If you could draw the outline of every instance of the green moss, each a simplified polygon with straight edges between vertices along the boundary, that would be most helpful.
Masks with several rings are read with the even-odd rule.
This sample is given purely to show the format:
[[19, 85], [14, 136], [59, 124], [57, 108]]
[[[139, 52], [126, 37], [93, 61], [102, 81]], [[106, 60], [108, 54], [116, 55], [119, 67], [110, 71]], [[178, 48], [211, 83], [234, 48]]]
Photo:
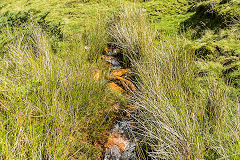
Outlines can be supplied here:
[[195, 52], [196, 57], [205, 59], [206, 60], [214, 60], [218, 57], [219, 53], [215, 46], [210, 43], [211, 44], [203, 43], [201, 44], [200, 45], [196, 47]]
[[159, 1], [153, 0], [151, 0], [144, 3], [142, 3], [142, 7], [146, 9], [146, 12], [147, 16], [153, 27], [159, 30], [167, 33], [174, 34], [179, 30], [180, 26], [179, 24], [183, 21], [187, 19], [192, 14], [187, 12], [189, 6], [188, 1], [184, 0], [170, 0], [172, 1], [166, 0]]
[[48, 35], [52, 37], [55, 40], [60, 40], [63, 38], [63, 34], [61, 28], [61, 24], [59, 23], [57, 24], [51, 21], [47, 21], [46, 19], [48, 15], [51, 12], [41, 12], [37, 10], [29, 10], [27, 11], [18, 11], [14, 12], [8, 11], [1, 14], [0, 15], [0, 28], [1, 28], [0, 32], [4, 32], [6, 28], [10, 31], [14, 30], [12, 29], [14, 28], [23, 26], [23, 27], [27, 25], [29, 23], [34, 21], [35, 22], [41, 26], [44, 31], [48, 33]]
[[60, 23], [63, 24], [62, 28], [65, 33], [78, 33], [82, 32], [90, 26], [94, 26], [98, 19], [99, 15], [103, 16], [102, 17], [110, 15], [115, 12], [123, 6], [126, 5], [130, 5], [134, 3], [126, 0], [108, 0], [110, 1], [102, 0], [83, 0], [79, 1], [71, 0], [42, 0], [44, 1], [36, 0], [27, 1], [23, 0], [11, 0], [7, 1], [1, 1], [0, 6], [2, 6], [0, 13], [4, 13], [8, 11], [16, 12], [21, 11], [26, 12], [30, 10], [35, 10], [40, 11], [43, 13], [49, 12], [48, 16], [46, 17], [46, 21], [50, 21], [56, 24]]
[[225, 28], [224, 29], [230, 25], [238, 23], [240, 14], [239, 6], [240, 2], [235, 2], [224, 4], [219, 1], [208, 1], [210, 0], [202, 2], [196, 3], [194, 5], [194, 14], [188, 19], [181, 24], [186, 28], [183, 29], [187, 30], [190, 28], [196, 30], [196, 35], [193, 35], [193, 38], [200, 38], [205, 34], [205, 30], [212, 30], [216, 33], [218, 33], [221, 29]]
[[234, 62], [237, 62], [232, 64], [231, 64], [225, 67], [223, 71], [224, 76], [225, 74], [226, 80], [226, 81], [232, 83], [235, 87], [239, 88], [240, 86], [240, 64], [239, 60]]
[[239, 61], [239, 57], [233, 56], [227, 57], [221, 56], [223, 57], [219, 57], [219, 61], [222, 62], [220, 63], [224, 65], [222, 66], [228, 66], [233, 64], [234, 63], [235, 63]]
[[201, 77], [208, 76], [212, 76], [217, 78], [215, 79], [221, 78], [222, 74], [223, 66], [219, 63], [214, 62], [210, 61], [206, 63], [207, 62], [201, 61], [203, 62], [199, 61], [197, 61], [195, 67], [196, 67], [195, 69], [195, 73], [197, 73], [197, 76]]

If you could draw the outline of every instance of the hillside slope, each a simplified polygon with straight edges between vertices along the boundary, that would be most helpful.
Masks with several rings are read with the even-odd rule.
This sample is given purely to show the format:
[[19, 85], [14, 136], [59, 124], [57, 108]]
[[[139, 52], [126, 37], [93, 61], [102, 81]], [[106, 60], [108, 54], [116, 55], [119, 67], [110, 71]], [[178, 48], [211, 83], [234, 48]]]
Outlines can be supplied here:
[[[130, 102], [137, 108], [138, 112], [133, 115], [137, 122], [136, 129], [137, 142], [141, 158], [172, 159], [239, 159], [240, 146], [239, 142], [240, 110], [239, 104], [240, 88], [240, 8], [240, 2], [235, 0], [88, 0], [9, 0], [0, 2], [0, 135], [0, 159], [103, 159], [104, 146], [114, 122], [121, 113], [121, 107]], [[130, 96], [113, 92], [107, 87], [108, 67], [100, 61], [100, 56], [109, 42], [121, 49], [124, 63], [132, 68], [137, 91]], [[120, 110], [113, 109], [116, 103], [120, 105]]]

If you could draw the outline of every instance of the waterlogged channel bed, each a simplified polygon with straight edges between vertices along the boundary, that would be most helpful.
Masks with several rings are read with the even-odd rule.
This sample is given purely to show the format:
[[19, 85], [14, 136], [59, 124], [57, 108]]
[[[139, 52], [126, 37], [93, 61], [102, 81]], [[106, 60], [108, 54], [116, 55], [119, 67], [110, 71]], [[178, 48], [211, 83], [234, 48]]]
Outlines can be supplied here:
[[[133, 135], [133, 125], [135, 125], [135, 122], [132, 116], [136, 110], [135, 106], [127, 105], [125, 110], [123, 110], [120, 119], [116, 121], [114, 126], [111, 131], [108, 139], [105, 145], [104, 144], [105, 150], [104, 160], [135, 160], [139, 159], [137, 156], [135, 138]], [[109, 85], [110, 88], [115, 91], [120, 92], [127, 94], [131, 94], [135, 91], [135, 87], [131, 80], [131, 69], [124, 67], [121, 57], [121, 50], [110, 45], [105, 50], [105, 54], [101, 56], [103, 60], [110, 64], [110, 70], [108, 76], [110, 80]]]

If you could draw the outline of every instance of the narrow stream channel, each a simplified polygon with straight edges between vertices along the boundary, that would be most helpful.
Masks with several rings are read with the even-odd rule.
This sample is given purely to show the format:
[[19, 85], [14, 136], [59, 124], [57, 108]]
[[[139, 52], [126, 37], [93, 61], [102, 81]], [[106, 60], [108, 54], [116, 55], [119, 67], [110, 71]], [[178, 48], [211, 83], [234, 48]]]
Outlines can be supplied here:
[[[136, 150], [136, 146], [135, 139], [132, 133], [133, 126], [135, 122], [131, 115], [135, 112], [135, 106], [128, 105], [125, 110], [120, 118], [120, 120], [116, 121], [114, 126], [111, 131], [108, 139], [105, 145], [104, 144], [105, 150], [105, 154], [103, 160], [136, 160], [138, 159]], [[122, 62], [120, 49], [114, 47], [108, 44], [108, 48], [105, 49], [104, 55], [102, 55], [102, 59], [107, 62], [111, 64], [110, 72], [108, 76], [110, 80], [109, 87], [113, 90], [124, 92], [127, 94], [130, 94], [135, 91], [135, 87], [131, 80], [130, 71], [132, 70], [124, 67]]]

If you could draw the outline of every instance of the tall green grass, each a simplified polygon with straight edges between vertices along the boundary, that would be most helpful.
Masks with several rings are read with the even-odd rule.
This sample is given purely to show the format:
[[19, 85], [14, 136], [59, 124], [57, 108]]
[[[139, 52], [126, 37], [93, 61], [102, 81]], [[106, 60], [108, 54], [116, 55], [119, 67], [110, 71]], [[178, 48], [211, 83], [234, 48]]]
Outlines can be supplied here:
[[142, 137], [142, 142], [147, 148], [148, 155], [154, 159], [239, 159], [240, 147], [239, 140], [240, 108], [236, 90], [225, 84], [223, 79], [216, 78], [217, 76], [209, 74], [199, 74], [196, 59], [192, 50], [186, 47], [187, 43], [182, 36], [168, 37], [166, 35], [154, 32], [145, 22], [144, 15], [141, 10], [129, 8], [125, 12], [119, 15], [118, 20], [109, 28], [109, 34], [114, 43], [125, 50], [125, 56], [129, 58], [136, 73], [137, 83], [139, 90], [130, 97], [134, 105], [138, 108], [138, 112], [135, 117], [139, 123], [136, 134]]
[[[2, 55], [0, 59], [0, 159], [69, 159], [73, 157], [81, 159], [99, 159], [103, 151], [99, 144], [103, 143], [107, 135], [107, 130], [111, 125], [111, 116], [113, 112], [111, 108], [114, 98], [105, 86], [106, 82], [102, 80], [97, 81], [93, 78], [97, 70], [97, 66], [102, 66], [98, 62], [90, 63], [88, 60], [89, 51], [86, 50], [83, 41], [80, 37], [60, 42], [57, 50], [52, 50], [52, 44], [47, 36], [38, 25], [31, 23], [29, 25], [14, 29], [10, 32], [1, 32], [11, 40], [2, 51]], [[94, 43], [87, 47], [94, 47]]]
[[155, 159], [239, 159], [240, 146], [239, 144], [240, 108], [236, 90], [225, 83], [215, 72], [207, 73], [202, 73], [200, 69], [202, 61], [197, 61], [192, 49], [187, 46], [188, 41], [182, 36], [169, 37], [152, 29], [146, 21], [143, 10], [132, 8], [126, 8], [110, 22], [108, 28], [104, 21], [100, 22], [92, 32], [86, 33], [84, 38], [74, 34], [75, 38], [64, 37], [62, 42], [53, 42], [38, 25], [32, 24], [11, 30], [6, 30], [2, 33], [7, 42], [1, 50], [0, 59], [0, 159], [69, 159], [73, 158], [84, 159], [100, 159], [103, 148], [98, 145], [103, 143], [106, 137], [107, 130], [111, 125], [111, 116], [113, 112], [111, 108], [115, 98], [106, 87], [106, 82], [102, 80], [97, 81], [93, 78], [98, 68], [104, 66], [96, 60], [109, 40], [123, 50], [124, 58], [127, 58], [136, 74], [136, 83], [138, 90], [131, 95], [132, 102], [139, 109], [135, 116], [138, 122], [136, 134], [141, 138], [139, 144], [146, 146], [147, 155]]

